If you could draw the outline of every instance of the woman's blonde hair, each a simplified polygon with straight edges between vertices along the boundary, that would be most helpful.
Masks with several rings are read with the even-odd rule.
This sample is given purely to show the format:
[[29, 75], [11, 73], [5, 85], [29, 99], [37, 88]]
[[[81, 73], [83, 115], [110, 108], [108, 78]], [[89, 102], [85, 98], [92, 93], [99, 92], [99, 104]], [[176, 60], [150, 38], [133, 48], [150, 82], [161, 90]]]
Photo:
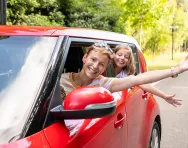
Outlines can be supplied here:
[[132, 51], [132, 50], [129, 46], [124, 44], [119, 44], [121, 45], [117, 45], [114, 50], [115, 55], [120, 49], [124, 49], [130, 52], [130, 54], [127, 65], [124, 67], [123, 68], [124, 72], [128, 75], [132, 75], [135, 74], [136, 70], [136, 68], [134, 58]]
[[104, 47], [98, 47], [93, 44], [93, 45], [90, 46], [86, 48], [86, 54], [89, 55], [89, 53], [93, 50], [98, 49], [96, 50], [103, 54], [107, 55], [109, 59], [109, 62], [113, 57], [114, 55], [110, 52]]

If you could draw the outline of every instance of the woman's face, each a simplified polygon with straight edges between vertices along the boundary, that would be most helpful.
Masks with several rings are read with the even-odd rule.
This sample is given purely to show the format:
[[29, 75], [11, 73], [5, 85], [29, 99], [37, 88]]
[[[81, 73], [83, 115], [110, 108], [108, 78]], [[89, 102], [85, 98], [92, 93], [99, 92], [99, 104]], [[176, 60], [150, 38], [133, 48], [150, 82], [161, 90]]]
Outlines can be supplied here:
[[98, 76], [102, 74], [105, 70], [109, 62], [109, 59], [107, 55], [103, 54], [96, 50], [92, 50], [88, 55], [84, 55], [83, 60], [84, 65], [83, 68], [84, 72], [88, 78], [94, 79]]
[[122, 49], [124, 48], [120, 49], [115, 53], [114, 62], [117, 67], [121, 67], [122, 69], [124, 67], [128, 64], [130, 56], [130, 51], [127, 49]]

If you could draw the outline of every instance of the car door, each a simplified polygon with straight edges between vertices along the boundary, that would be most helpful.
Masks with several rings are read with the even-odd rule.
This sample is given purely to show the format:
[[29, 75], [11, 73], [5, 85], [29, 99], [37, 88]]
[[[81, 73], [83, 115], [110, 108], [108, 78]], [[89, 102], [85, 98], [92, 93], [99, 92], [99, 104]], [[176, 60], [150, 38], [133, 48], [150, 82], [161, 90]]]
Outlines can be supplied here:
[[[141, 138], [142, 134], [145, 114], [147, 102], [147, 93], [143, 91], [140, 87], [136, 86], [127, 90], [119, 92], [120, 96], [125, 99], [125, 110], [127, 126], [127, 140], [126, 147], [131, 148], [135, 147], [140, 147], [140, 146], [142, 142]], [[134, 44], [127, 43], [123, 43], [117, 42], [108, 41], [106, 42], [111, 48], [115, 48], [116, 45], [121, 44], [127, 44], [132, 50], [132, 52], [134, 56], [136, 67], [136, 74], [140, 73], [141, 71], [138, 55], [136, 47]]]
[[[134, 88], [129, 89], [128, 95], [126, 98], [126, 111], [127, 115], [128, 131], [128, 144], [127, 142], [128, 147], [142, 148], [142, 141], [144, 122], [145, 115], [146, 111], [147, 103], [147, 92], [143, 91], [139, 86], [132, 87]], [[134, 44], [129, 44], [132, 50], [136, 64], [136, 75], [140, 73], [141, 71], [140, 64], [136, 47]], [[122, 96], [125, 96], [124, 93], [125, 92], [122, 92]]]
[[[51, 117], [49, 115], [46, 124], [46, 129], [45, 127], [44, 132], [49, 143], [52, 148], [62, 147], [71, 148], [79, 147], [90, 148], [104, 148], [125, 147], [127, 126], [126, 127], [125, 103], [124, 98], [121, 97], [119, 93], [113, 93], [113, 98], [117, 101], [117, 105], [116, 112], [112, 115], [100, 118], [83, 120], [76, 120], [56, 121]], [[82, 57], [86, 51], [86, 47], [92, 44], [97, 40], [77, 38], [70, 38], [65, 41], [63, 49], [65, 50], [63, 59], [61, 72], [76, 72], [80, 71], [83, 65], [82, 61]], [[58, 104], [60, 96], [55, 96], [55, 94], [59, 94], [59, 87], [57, 83], [53, 97], [52, 102], [55, 102]], [[69, 127], [65, 126], [65, 122], [70, 125]], [[90, 123], [85, 127], [84, 127], [87, 122]], [[54, 105], [51, 102], [51, 109]], [[85, 130], [81, 130], [83, 126]]]
[[[116, 108], [116, 112], [110, 117], [108, 117], [102, 118], [97, 121], [93, 127], [90, 127], [91, 129], [98, 125], [98, 126], [100, 129], [95, 133], [95, 138], [94, 136], [91, 140], [84, 148], [97, 148], [95, 147], [104, 148], [112, 148], [116, 147], [120, 148], [124, 148], [126, 147], [127, 133], [126, 116], [124, 108], [125, 108], [125, 102], [118, 92], [112, 94], [114, 98], [117, 102]], [[105, 122], [106, 118], [108, 121]], [[100, 125], [101, 123], [101, 127], [99, 127]]]

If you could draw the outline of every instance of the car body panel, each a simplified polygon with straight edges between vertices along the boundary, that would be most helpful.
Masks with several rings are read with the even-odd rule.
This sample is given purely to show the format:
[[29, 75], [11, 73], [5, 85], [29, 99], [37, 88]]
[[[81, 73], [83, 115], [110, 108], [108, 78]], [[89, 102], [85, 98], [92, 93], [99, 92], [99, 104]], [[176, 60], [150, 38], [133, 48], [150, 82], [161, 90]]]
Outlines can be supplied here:
[[[132, 37], [124, 35], [111, 32], [98, 30], [85, 28], [76, 28], [58, 27], [50, 27], [32, 26], [3, 26], [3, 24], [0, 28], [0, 35], [14, 35], [37, 36], [35, 35], [42, 36], [63, 36], [80, 37], [94, 39], [100, 39], [116, 41], [120, 41], [124, 42], [124, 41], [128, 42], [133, 43], [136, 45], [139, 50], [141, 50], [141, 49], [136, 40]], [[113, 39], [112, 37], [113, 35]]]
[[[143, 92], [148, 94], [145, 95], [145, 98], [141, 98], [145, 101], [145, 111], [142, 118], [143, 118], [143, 123], [141, 127], [141, 133], [142, 133], [140, 137], [140, 141], [142, 141], [142, 144], [139, 144], [138, 147], [143, 148], [148, 147], [148, 145], [150, 138], [150, 134], [152, 130], [153, 123], [156, 119], [158, 116], [159, 118], [160, 112], [159, 107], [155, 99], [151, 93]], [[139, 50], [138, 51], [138, 56], [140, 60], [141, 70], [142, 72], [146, 72], [147, 70], [147, 68], [146, 61], [145, 61], [143, 53]], [[160, 125], [161, 123], [162, 122], [157, 123]], [[160, 118], [158, 119], [159, 121], [160, 119]]]
[[40, 132], [34, 134], [28, 137], [18, 140], [14, 142], [12, 142], [8, 144], [0, 145], [0, 148], [50, 148], [48, 141], [47, 141], [45, 136], [43, 132], [44, 131], [40, 131]]
[[146, 111], [145, 113], [142, 127], [142, 135], [140, 140], [142, 141], [142, 146], [143, 148], [147, 147], [150, 139], [150, 134], [152, 130], [153, 123], [156, 119], [157, 116], [159, 116], [159, 107], [155, 104], [157, 103], [153, 96], [150, 94], [149, 93], [147, 97], [148, 101], [146, 108], [147, 113]]

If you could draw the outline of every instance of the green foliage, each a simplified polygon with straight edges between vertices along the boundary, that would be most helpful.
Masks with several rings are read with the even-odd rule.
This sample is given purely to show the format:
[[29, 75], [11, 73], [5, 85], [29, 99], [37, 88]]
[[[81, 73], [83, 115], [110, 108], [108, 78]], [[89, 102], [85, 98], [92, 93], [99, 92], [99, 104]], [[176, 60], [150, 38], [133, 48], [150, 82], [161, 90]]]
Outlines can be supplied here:
[[164, 6], [165, 2], [164, 0], [141, 0], [137, 1], [133, 0], [127, 0], [124, 4], [124, 13], [123, 17], [127, 23], [130, 27], [134, 28], [134, 30], [133, 34], [135, 33], [139, 33], [140, 29], [141, 28], [146, 29], [157, 26], [158, 24], [158, 20], [164, 15], [166, 15], [166, 10]]
[[56, 0], [10, 0], [8, 1], [7, 2], [7, 16], [8, 24], [17, 25], [63, 25], [64, 23], [64, 16], [59, 10], [59, 6]]
[[188, 2], [184, 0], [7, 0], [7, 18], [8, 24], [17, 25], [26, 25], [49, 26], [64, 26], [77, 27], [92, 28], [116, 32], [124, 33], [128, 35], [134, 36], [139, 42], [144, 52], [151, 53], [154, 55], [167, 50], [171, 50], [172, 40], [172, 32], [169, 28], [172, 24], [180, 28], [174, 32], [174, 41], [175, 49], [180, 49], [178, 48], [183, 46], [183, 42], [188, 41], [188, 14], [185, 12], [188, 12]]
[[175, 37], [175, 46], [177, 50], [179, 45], [180, 47], [183, 43], [188, 37], [187, 30], [188, 32], [188, 25], [187, 27], [188, 20], [188, 16], [186, 13], [185, 15], [184, 9], [185, 8], [181, 7], [176, 11], [176, 16], [174, 20], [174, 25], [179, 27], [178, 28], [177, 31], [176, 29], [174, 33]]
[[[66, 14], [66, 26], [77, 27], [83, 27], [100, 29], [104, 30], [115, 31], [123, 31], [122, 27], [119, 22], [119, 19], [122, 13], [121, 9], [122, 9], [120, 2], [119, 2], [116, 0], [79, 0], [70, 2], [71, 1], [68, 0], [70, 3], [69, 9], [66, 9], [66, 8], [63, 10], [63, 14]], [[64, 1], [61, 1], [61, 6], [65, 4], [66, 5]]]
[[187, 35], [185, 35], [186, 29], [185, 23], [187, 19], [187, 15], [184, 11], [184, 5], [182, 5], [174, 0], [169, 1], [167, 0], [141, 0], [137, 1], [131, 0], [126, 0], [124, 4], [124, 15], [122, 16], [125, 21], [125, 26], [126, 24], [125, 31], [126, 33], [135, 37], [141, 44], [143, 51], [152, 53], [154, 55], [157, 53], [163, 52], [166, 50], [171, 50], [172, 38], [171, 32], [172, 32], [169, 28], [172, 24], [180, 26], [178, 27], [180, 28], [176, 31], [174, 33], [175, 48], [176, 48], [180, 47], [183, 43]]

